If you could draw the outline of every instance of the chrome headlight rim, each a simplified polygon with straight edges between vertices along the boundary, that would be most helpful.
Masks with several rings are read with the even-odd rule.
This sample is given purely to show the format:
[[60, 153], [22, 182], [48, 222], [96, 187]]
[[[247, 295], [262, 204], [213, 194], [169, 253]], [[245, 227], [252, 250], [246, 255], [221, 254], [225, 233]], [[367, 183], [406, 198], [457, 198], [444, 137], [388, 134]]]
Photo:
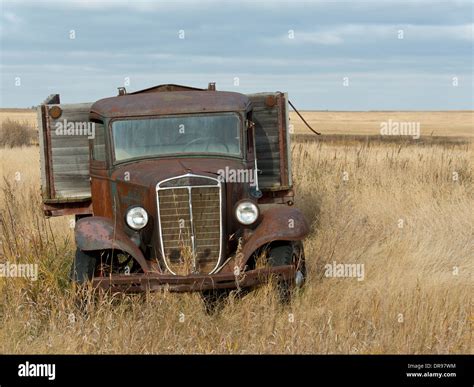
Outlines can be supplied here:
[[[245, 200], [240, 201], [235, 205], [234, 214], [239, 223], [245, 226], [248, 226], [253, 224], [259, 219], [260, 213], [258, 205], [253, 201], [247, 199], [243, 199]], [[242, 213], [245, 207], [252, 210], [254, 215], [250, 218], [246, 219], [242, 217]]]
[[[132, 229], [137, 231], [143, 229], [148, 223], [149, 218], [147, 212], [143, 207], [139, 206], [133, 206], [128, 209], [126, 215], [126, 224]], [[136, 218], [137, 214], [139, 217], [140, 215], [143, 220], [142, 222], [134, 222], [134, 219], [138, 219]]]

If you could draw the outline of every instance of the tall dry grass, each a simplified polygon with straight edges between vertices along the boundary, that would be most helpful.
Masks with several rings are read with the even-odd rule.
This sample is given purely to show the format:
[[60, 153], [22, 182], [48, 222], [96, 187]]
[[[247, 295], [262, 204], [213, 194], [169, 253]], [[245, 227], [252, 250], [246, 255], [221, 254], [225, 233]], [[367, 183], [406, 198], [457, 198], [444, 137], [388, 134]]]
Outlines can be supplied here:
[[[309, 143], [296, 142], [293, 146], [293, 167], [297, 193], [297, 204], [311, 222], [312, 232], [305, 242], [309, 273], [309, 279], [305, 291], [294, 299], [292, 306], [280, 307], [270, 287], [265, 286], [241, 299], [231, 297], [223, 312], [216, 316], [207, 316], [198, 295], [161, 293], [138, 296], [120, 295], [102, 296], [82, 310], [74, 300], [74, 292], [66, 279], [74, 249], [73, 234], [68, 218], [44, 220], [40, 210], [38, 148], [1, 149], [0, 158], [1, 171], [0, 220], [1, 261], [39, 263], [39, 281], [0, 278], [0, 353], [413, 353], [472, 353], [472, 337], [473, 201], [472, 148], [470, 144], [441, 145], [354, 144], [317, 142]], [[366, 279], [324, 277], [324, 264], [333, 263], [364, 263]]]
[[8, 118], [0, 121], [0, 147], [10, 147], [10, 148], [33, 145], [33, 141], [36, 141], [37, 134], [33, 126], [26, 120], [21, 121]]

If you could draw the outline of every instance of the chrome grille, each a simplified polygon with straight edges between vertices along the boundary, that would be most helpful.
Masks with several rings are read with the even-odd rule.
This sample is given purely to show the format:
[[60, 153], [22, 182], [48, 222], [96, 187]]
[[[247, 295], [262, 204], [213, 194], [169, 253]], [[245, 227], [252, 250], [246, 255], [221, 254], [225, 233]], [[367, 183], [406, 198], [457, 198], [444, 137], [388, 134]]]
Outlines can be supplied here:
[[[188, 174], [160, 182], [157, 186], [158, 217], [162, 254], [165, 264], [171, 273], [179, 275], [186, 275], [192, 273], [211, 273], [219, 266], [221, 255], [222, 223], [221, 204], [221, 183], [216, 179]], [[193, 183], [200, 185], [179, 185]]]

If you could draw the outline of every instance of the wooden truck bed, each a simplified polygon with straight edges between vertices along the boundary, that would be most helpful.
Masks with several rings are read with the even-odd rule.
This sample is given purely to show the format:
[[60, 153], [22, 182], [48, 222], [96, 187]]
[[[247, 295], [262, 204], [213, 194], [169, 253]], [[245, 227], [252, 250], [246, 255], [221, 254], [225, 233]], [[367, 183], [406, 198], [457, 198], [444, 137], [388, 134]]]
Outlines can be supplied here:
[[[93, 103], [69, 104], [60, 104], [59, 95], [53, 95], [38, 107], [39, 140], [41, 160], [41, 183], [44, 211], [47, 216], [56, 216], [72, 214], [88, 214], [92, 212], [89, 169], [89, 141], [86, 135], [58, 135], [56, 131], [58, 123], [89, 122], [89, 110]], [[252, 119], [255, 123], [255, 127], [257, 139], [256, 143], [259, 174], [259, 186], [262, 191], [284, 191], [292, 188], [289, 141], [288, 102], [286, 93], [274, 92], [276, 93], [260, 93], [247, 95], [253, 104], [253, 112]], [[59, 118], [54, 118], [56, 106], [61, 108], [62, 112]], [[154, 92], [152, 88], [143, 92]]]

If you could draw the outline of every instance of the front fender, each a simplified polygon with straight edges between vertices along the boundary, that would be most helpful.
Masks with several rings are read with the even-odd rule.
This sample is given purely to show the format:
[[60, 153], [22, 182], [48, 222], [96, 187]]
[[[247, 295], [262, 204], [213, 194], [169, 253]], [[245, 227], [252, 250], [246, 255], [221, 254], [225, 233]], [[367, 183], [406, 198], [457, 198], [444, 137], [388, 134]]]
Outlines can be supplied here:
[[263, 219], [251, 236], [244, 244], [241, 252], [242, 266], [244, 266], [255, 251], [266, 244], [275, 241], [294, 241], [301, 240], [308, 235], [310, 229], [308, 224], [301, 211], [295, 208], [287, 207], [274, 207], [263, 213]]
[[116, 228], [111, 219], [97, 216], [83, 218], [77, 221], [75, 231], [75, 238], [77, 247], [83, 251], [104, 250], [114, 249], [123, 251], [131, 255], [140, 265], [144, 272], [150, 271], [149, 265], [142, 252], [130, 239], [123, 231]]

